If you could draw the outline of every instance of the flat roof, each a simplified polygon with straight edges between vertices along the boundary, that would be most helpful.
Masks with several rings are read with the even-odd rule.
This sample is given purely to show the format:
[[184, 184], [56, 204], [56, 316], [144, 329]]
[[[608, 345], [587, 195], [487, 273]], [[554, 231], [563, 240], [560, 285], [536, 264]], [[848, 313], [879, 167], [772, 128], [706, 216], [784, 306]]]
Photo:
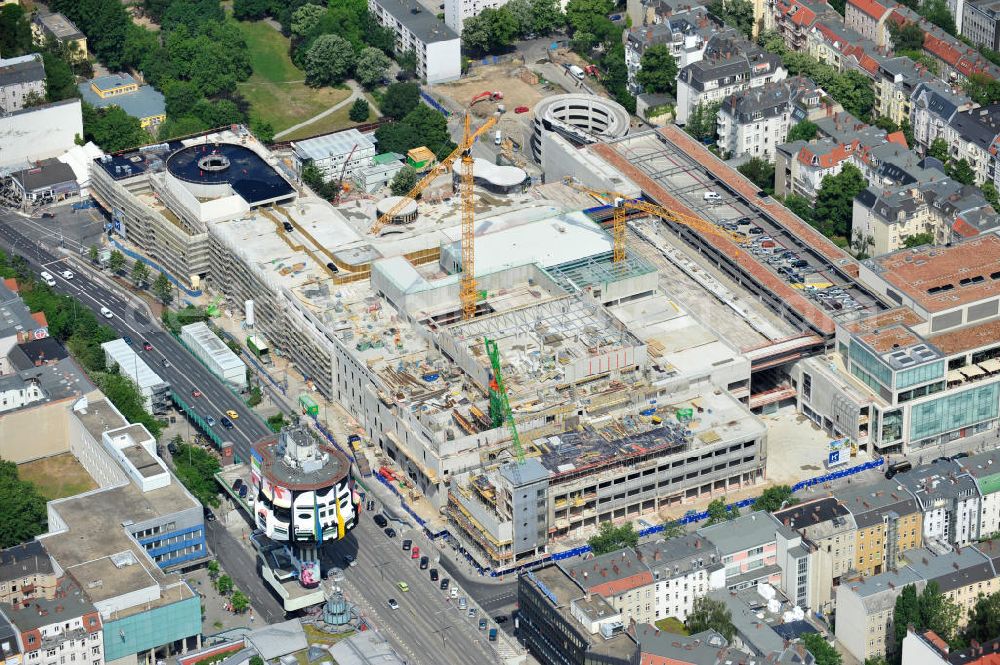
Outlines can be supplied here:
[[1000, 237], [995, 234], [985, 234], [948, 247], [929, 247], [901, 250], [869, 260], [879, 277], [909, 297], [922, 308], [930, 312], [942, 311], [1000, 295]]
[[83, 34], [66, 16], [61, 13], [50, 13], [48, 14], [39, 14], [37, 18], [47, 30], [51, 32], [59, 40], [67, 39], [73, 40], [85, 38]]
[[151, 388], [166, 385], [166, 382], [153, 371], [128, 343], [119, 338], [102, 344], [102, 348], [120, 368], [121, 372], [129, 376], [137, 384], [140, 389]]
[[374, 150], [375, 146], [374, 142], [355, 128], [290, 143], [299, 159], [322, 160], [337, 156], [345, 156], [354, 151]]
[[186, 334], [194, 338], [195, 342], [217, 362], [222, 369], [229, 369], [245, 367], [243, 362], [208, 326], [205, 322], [197, 322], [181, 327], [182, 336]]
[[948, 355], [994, 345], [1000, 337], [1000, 320], [994, 320], [927, 337], [928, 341], [932, 343], [943, 353]]
[[[292, 196], [296, 193], [291, 184], [256, 152], [245, 145], [218, 141], [191, 145], [170, 154], [166, 160], [168, 171], [178, 179], [195, 184], [229, 184], [236, 193], [252, 206], [268, 201]], [[223, 168], [206, 170], [201, 163], [206, 158], [226, 159], [226, 164]]]
[[[91, 88], [91, 83], [98, 83], [98, 78], [91, 82], [86, 81], [77, 85], [78, 89], [85, 102], [99, 108], [117, 106], [130, 116], [141, 120], [166, 114], [165, 100], [164, 95], [151, 86], [147, 85], [140, 86], [137, 91], [106, 97], [102, 97]], [[104, 89], [135, 83], [135, 81], [123, 81], [116, 84], [106, 80], [99, 82], [99, 86], [107, 86]], [[121, 78], [117, 76], [101, 77], [107, 79]]]
[[755, 511], [726, 522], [699, 528], [697, 532], [715, 545], [723, 556], [745, 549], [749, 549], [755, 546], [775, 541], [777, 532], [781, 530], [791, 535], [795, 535], [769, 514], [764, 511]]
[[376, 0], [376, 4], [383, 8], [410, 31], [420, 41], [426, 44], [444, 41], [458, 40], [459, 36], [443, 22], [416, 0]]
[[[271, 483], [287, 489], [301, 490], [316, 489], [329, 486], [347, 476], [350, 471], [350, 464], [344, 455], [331, 447], [321, 445], [311, 437], [310, 431], [302, 427], [284, 429], [276, 436], [253, 444], [251, 454], [262, 459], [262, 471]], [[285, 445], [289, 438], [300, 446], [315, 445], [318, 450], [328, 456], [317, 469], [307, 471], [299, 467], [290, 466], [285, 460]]]

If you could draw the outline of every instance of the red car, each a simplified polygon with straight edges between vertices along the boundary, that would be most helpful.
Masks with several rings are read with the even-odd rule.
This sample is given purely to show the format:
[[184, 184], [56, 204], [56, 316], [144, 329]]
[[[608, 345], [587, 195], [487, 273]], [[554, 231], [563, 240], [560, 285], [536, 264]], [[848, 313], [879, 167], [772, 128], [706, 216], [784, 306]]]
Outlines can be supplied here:
[[192, 397], [193, 397], [197, 398], [202, 396], [202, 392], [196, 389], [192, 391]]
[[143, 344], [143, 349], [146, 351], [150, 351], [153, 349], [152, 345], [148, 341], [144, 341]]
[[412, 548], [411, 553], [411, 559], [418, 559], [420, 556], [420, 550], [419, 546], [414, 545]]
[[514, 109], [516, 114], [520, 114], [525, 113], [529, 111], [529, 108], [526, 106], [519, 106]]

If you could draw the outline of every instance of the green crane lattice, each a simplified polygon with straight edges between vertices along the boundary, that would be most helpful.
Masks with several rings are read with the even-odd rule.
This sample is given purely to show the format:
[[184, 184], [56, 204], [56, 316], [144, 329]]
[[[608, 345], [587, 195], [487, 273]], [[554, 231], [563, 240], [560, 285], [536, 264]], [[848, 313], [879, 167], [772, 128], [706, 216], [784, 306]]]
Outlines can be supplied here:
[[495, 341], [484, 338], [485, 347], [490, 360], [493, 375], [489, 385], [489, 392], [490, 402], [489, 409], [491, 418], [495, 427], [506, 424], [511, 434], [513, 451], [519, 465], [524, 462], [525, 457], [511, 409], [501, 370], [501, 362], [499, 349]]

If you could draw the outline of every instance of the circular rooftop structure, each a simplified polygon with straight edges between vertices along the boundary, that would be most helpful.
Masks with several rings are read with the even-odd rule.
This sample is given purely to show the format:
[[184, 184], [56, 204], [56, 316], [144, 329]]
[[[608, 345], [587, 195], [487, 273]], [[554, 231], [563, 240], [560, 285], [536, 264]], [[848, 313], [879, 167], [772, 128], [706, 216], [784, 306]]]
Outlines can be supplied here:
[[296, 191], [276, 170], [254, 151], [246, 146], [229, 143], [205, 143], [179, 148], [166, 158], [166, 167], [170, 176], [184, 183], [185, 187], [196, 196], [204, 198], [218, 198], [236, 193], [253, 207], [292, 197]]
[[620, 138], [626, 135], [630, 128], [630, 115], [624, 107], [612, 100], [589, 95], [570, 93], [546, 98], [537, 104], [534, 110], [533, 132], [531, 139], [531, 147], [535, 159], [540, 162], [542, 154], [541, 140], [543, 132], [555, 132], [577, 145], [582, 145]]
[[407, 197], [399, 196], [390, 196], [383, 199], [376, 204], [376, 213], [378, 218], [387, 213], [398, 203], [406, 200], [406, 204], [387, 222], [394, 225], [411, 223], [416, 220], [418, 209], [416, 201]]
[[[473, 167], [473, 174], [475, 185], [494, 193], [506, 193], [520, 191], [526, 187], [530, 180], [526, 171], [516, 166], [502, 165], [497, 165], [485, 159], [479, 158], [474, 158]], [[456, 181], [460, 178], [463, 172], [463, 165], [462, 161], [457, 161], [453, 167], [453, 171]]]

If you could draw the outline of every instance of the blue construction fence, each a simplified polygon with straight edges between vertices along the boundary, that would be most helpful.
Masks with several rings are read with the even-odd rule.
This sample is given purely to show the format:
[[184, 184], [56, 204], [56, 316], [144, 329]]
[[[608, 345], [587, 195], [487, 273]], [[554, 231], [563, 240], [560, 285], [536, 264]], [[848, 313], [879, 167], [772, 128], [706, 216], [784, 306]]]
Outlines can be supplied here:
[[155, 262], [125, 247], [116, 239], [111, 238], [112, 244], [120, 251], [132, 259], [141, 261], [150, 267], [165, 275], [170, 282], [184, 293], [191, 297], [199, 297], [203, 294], [201, 290], [192, 290], [188, 289], [184, 286], [164, 268]]
[[420, 95], [423, 101], [446, 117], [450, 117], [451, 113], [435, 99], [421, 89]]

